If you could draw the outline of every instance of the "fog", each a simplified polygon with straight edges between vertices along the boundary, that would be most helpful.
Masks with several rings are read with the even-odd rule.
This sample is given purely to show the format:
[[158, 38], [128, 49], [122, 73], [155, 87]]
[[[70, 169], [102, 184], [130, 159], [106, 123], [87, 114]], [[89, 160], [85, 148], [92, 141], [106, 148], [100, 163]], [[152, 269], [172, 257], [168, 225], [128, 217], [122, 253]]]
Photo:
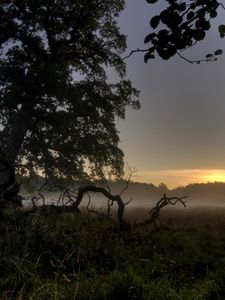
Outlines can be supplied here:
[[[133, 182], [129, 184], [128, 188], [123, 191], [125, 184], [123, 181], [118, 181], [109, 184], [111, 195], [120, 195], [124, 203], [130, 202], [129, 203], [126, 208], [144, 208], [148, 209], [156, 205], [156, 204], [163, 196], [165, 194], [169, 197], [187, 197], [184, 201], [187, 207], [187, 208], [200, 207], [225, 207], [225, 183], [221, 183], [191, 184], [184, 187], [179, 187], [170, 191], [163, 183], [158, 186], [152, 184], [148, 184]], [[29, 194], [28, 192], [23, 190], [21, 195], [24, 197], [23, 204], [26, 207], [32, 205], [31, 196], [37, 205], [70, 205], [69, 198], [68, 197], [60, 198], [60, 193], [56, 191], [50, 192], [49, 191], [41, 192], [36, 191]], [[85, 195], [80, 206], [85, 207], [100, 209], [106, 209], [107, 207], [108, 199], [100, 193], [90, 193]], [[176, 208], [183, 208], [182, 203], [177, 203]], [[76, 194], [74, 194], [74, 201]]]

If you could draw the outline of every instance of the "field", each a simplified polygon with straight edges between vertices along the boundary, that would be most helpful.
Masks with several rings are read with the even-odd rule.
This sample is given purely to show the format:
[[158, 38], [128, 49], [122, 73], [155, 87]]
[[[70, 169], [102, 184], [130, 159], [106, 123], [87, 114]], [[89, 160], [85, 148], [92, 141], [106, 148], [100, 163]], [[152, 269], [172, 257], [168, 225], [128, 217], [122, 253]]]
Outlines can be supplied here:
[[217, 208], [169, 209], [162, 211], [161, 222], [168, 226], [168, 230], [161, 230], [152, 234], [153, 227], [135, 227], [135, 220], [140, 220], [147, 216], [147, 211], [143, 209], [132, 208], [127, 210], [127, 218], [132, 224], [131, 231], [121, 232], [116, 223], [105, 218], [100, 218], [84, 212], [79, 215], [68, 213], [62, 214], [45, 211], [33, 214], [24, 215], [19, 211], [6, 211], [1, 217], [0, 242], [0, 299], [4, 300], [15, 299], [29, 299], [64, 300], [77, 299], [81, 300], [92, 299], [101, 300], [133, 299], [154, 300], [199, 299], [197, 300], [225, 299], [225, 208]]

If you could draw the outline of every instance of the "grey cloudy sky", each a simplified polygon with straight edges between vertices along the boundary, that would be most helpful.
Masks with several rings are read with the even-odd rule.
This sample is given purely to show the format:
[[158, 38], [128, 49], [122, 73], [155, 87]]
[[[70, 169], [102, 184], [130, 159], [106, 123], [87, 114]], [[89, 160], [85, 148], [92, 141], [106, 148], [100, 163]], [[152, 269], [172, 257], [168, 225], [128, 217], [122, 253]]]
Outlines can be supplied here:
[[[131, 166], [135, 166], [142, 181], [157, 183], [163, 181], [172, 186], [210, 178], [197, 175], [205, 173], [201, 170], [206, 170], [210, 176], [215, 175], [216, 169], [221, 169], [220, 174], [225, 168], [225, 54], [219, 57], [219, 62], [207, 63], [199, 65], [192, 65], [179, 58], [175, 58], [165, 62], [160, 59], [151, 60], [145, 65], [142, 53], [138, 53], [126, 60], [128, 77], [132, 80], [134, 86], [141, 91], [140, 99], [142, 107], [139, 111], [127, 111], [126, 121], [119, 122], [118, 128], [120, 132], [121, 146], [125, 153], [125, 159]], [[138, 48], [146, 48], [143, 42], [144, 38], [150, 31], [149, 20], [151, 16], [157, 13], [159, 7], [149, 4], [144, 0], [127, 0], [127, 6], [119, 19], [121, 31], [127, 35], [128, 51]], [[217, 25], [225, 20], [225, 12], [221, 12], [207, 38], [200, 45], [190, 50], [185, 55], [190, 58], [203, 58], [207, 54], [221, 48], [225, 50], [225, 39], [219, 39], [217, 31]], [[166, 5], [166, 1], [160, 2]]]

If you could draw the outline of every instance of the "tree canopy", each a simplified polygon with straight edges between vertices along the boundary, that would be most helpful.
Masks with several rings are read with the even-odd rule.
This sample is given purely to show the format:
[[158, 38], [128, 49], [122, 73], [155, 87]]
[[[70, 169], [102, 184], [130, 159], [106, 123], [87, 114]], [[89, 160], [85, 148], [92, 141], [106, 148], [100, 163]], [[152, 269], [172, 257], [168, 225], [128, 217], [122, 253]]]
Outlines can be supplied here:
[[[151, 31], [145, 38], [145, 43], [151, 45], [146, 51], [145, 58], [145, 62], [154, 58], [156, 53], [165, 60], [167, 60], [177, 54], [184, 58], [180, 52], [193, 46], [205, 38], [206, 32], [210, 29], [212, 20], [217, 17], [218, 9], [222, 8], [225, 9], [223, 4], [216, 0], [184, 0], [180, 1], [174, 0], [166, 0], [168, 6], [160, 12], [160, 14], [153, 16], [150, 20], [150, 25], [154, 32]], [[222, 49], [215, 49], [215, 52], [206, 54], [205, 60], [217, 60], [216, 56], [222, 54]], [[218, 31], [221, 38], [225, 38], [225, 25], [221, 24], [218, 28]], [[158, 2], [158, 0], [145, 0], [151, 4]], [[199, 63], [201, 60], [194, 61]]]
[[[118, 146], [119, 138], [115, 123], [116, 118], [125, 118], [125, 107], [139, 108], [138, 91], [132, 87], [131, 82], [125, 78], [126, 72], [124, 62], [121, 58], [121, 53], [126, 49], [126, 37], [120, 33], [116, 20], [120, 11], [124, 8], [124, 0], [63, 0], [2, 0], [0, 6], [0, 134], [1, 146], [10, 162], [19, 166], [19, 170], [28, 174], [40, 171], [49, 176], [59, 176], [76, 178], [86, 173], [88, 167], [94, 174], [98, 174], [104, 166], [109, 166], [117, 173], [123, 170], [123, 153]], [[107, 77], [107, 68], [114, 68], [119, 78], [118, 82], [110, 83]]]

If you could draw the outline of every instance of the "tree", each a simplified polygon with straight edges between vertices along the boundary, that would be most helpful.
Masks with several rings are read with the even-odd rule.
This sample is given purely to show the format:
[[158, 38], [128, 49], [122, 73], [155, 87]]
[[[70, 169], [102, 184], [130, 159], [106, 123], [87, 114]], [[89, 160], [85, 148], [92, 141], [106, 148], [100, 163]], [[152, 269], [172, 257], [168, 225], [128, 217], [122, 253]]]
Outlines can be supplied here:
[[[138, 93], [132, 86], [129, 80], [124, 79], [126, 72], [124, 63], [120, 56], [127, 46], [125, 36], [120, 33], [115, 18], [124, 7], [124, 0], [65, 0], [2, 0], [0, 6], [0, 122], [1, 127], [0, 134], [1, 145], [10, 163], [15, 164], [20, 173], [30, 174], [42, 171], [46, 176], [77, 178], [90, 172], [98, 174], [104, 166], [110, 166], [115, 173], [120, 173], [123, 168], [123, 152], [118, 148], [119, 138], [115, 123], [116, 118], [125, 118], [125, 107], [139, 108]], [[106, 71], [107, 67], [115, 69], [119, 77], [119, 82], [113, 84], [109, 82]]]
[[[217, 0], [184, 0], [180, 1], [174, 0], [167, 0], [168, 6], [158, 15], [153, 16], [150, 21], [150, 25], [154, 31], [159, 27], [161, 27], [159, 31], [150, 32], [145, 38], [145, 43], [150, 45], [149, 49], [144, 50], [146, 53], [144, 58], [146, 63], [150, 59], [154, 59], [156, 53], [165, 60], [167, 60], [177, 54], [181, 57], [189, 62], [199, 63], [202, 61], [206, 61], [217, 60], [216, 56], [222, 54], [223, 50], [219, 49], [212, 53], [207, 54], [204, 59], [192, 61], [184, 57], [181, 52], [197, 44], [198, 42], [203, 40], [211, 26], [211, 20], [217, 17], [217, 11], [221, 8], [225, 9], [225, 6]], [[218, 28], [218, 31], [221, 38], [225, 37], [225, 25], [221, 24]], [[150, 4], [158, 2], [158, 0], [145, 0]]]

